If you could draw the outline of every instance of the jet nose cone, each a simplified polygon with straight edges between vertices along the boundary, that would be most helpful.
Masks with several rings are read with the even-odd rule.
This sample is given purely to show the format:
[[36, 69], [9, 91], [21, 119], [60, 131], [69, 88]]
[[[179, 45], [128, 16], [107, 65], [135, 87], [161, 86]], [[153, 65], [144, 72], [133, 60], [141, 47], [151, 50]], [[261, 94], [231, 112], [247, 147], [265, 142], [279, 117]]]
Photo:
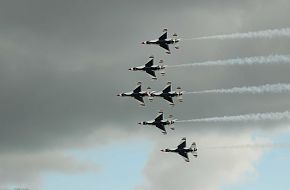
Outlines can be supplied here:
[[132, 68], [127, 69], [133, 71], [133, 68]]
[[141, 44], [146, 44], [146, 42], [141, 42]]
[[122, 94], [117, 94], [117, 96], [122, 96]]
[[143, 122], [138, 122], [139, 125], [143, 124], [141, 123]]
[[162, 150], [159, 151], [164, 152], [163, 148]]

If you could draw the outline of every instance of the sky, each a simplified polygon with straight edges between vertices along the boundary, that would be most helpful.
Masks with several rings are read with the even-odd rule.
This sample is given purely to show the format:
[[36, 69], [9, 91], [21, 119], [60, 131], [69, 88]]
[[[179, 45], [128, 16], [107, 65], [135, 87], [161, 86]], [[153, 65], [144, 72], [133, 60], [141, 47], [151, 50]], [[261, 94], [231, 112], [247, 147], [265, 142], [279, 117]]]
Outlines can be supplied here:
[[[241, 115], [256, 113], [279, 112], [290, 110], [289, 93], [213, 93], [184, 95], [184, 102], [171, 107], [164, 101], [156, 98], [151, 104], [146, 100], [146, 107], [142, 108], [133, 99], [117, 97], [118, 93], [132, 90], [138, 81], [142, 81], [144, 89], [148, 86], [155, 90], [160, 90], [171, 80], [174, 89], [178, 86], [188, 92], [283, 83], [289, 83], [290, 64], [268, 64], [208, 66], [198, 67], [174, 67], [166, 69], [166, 73], [163, 77], [157, 74], [158, 80], [153, 82], [146, 74], [139, 72], [129, 72], [128, 68], [145, 64], [150, 55], [170, 66], [182, 64], [257, 56], [282, 55], [289, 55], [289, 36], [278, 36], [270, 38], [209, 39], [180, 41], [178, 50], [172, 48], [172, 54], [168, 56], [162, 48], [151, 46], [144, 46], [140, 42], [157, 38], [162, 34], [163, 28], [167, 28], [170, 36], [176, 32], [180, 38], [187, 39], [227, 34], [251, 32], [286, 28], [290, 27], [290, 2], [286, 0], [269, 1], [265, 0], [213, 0], [158, 0], [136, 1], [88, 0], [83, 1], [71, 0], [1, 0], [0, 5], [0, 134], [0, 189], [13, 189], [17, 188], [35, 190], [92, 188], [91, 189], [167, 190], [178, 189], [229, 190], [236, 189], [289, 189], [290, 154], [288, 146], [258, 146], [265, 144], [289, 144], [290, 131], [289, 120], [264, 121], [202, 122], [175, 123], [175, 131], [168, 130], [168, 135], [162, 135], [158, 129], [138, 126], [137, 122], [153, 119], [158, 111], [162, 108], [166, 117], [171, 114], [177, 119], [182, 120]], [[160, 149], [175, 147], [182, 137], [186, 137], [189, 145], [193, 141], [197, 143], [199, 155], [197, 159], [190, 157], [191, 162], [186, 163], [178, 155], [161, 153]]]

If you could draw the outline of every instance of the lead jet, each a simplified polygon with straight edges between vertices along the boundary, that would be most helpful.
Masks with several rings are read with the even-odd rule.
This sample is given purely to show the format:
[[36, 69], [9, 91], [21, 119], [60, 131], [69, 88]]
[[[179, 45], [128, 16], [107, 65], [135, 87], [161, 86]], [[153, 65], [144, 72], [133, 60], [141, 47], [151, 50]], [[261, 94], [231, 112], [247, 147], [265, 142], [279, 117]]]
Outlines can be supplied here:
[[173, 37], [168, 39], [167, 36], [167, 29], [164, 29], [163, 32], [164, 32], [158, 39], [147, 41], [142, 42], [142, 44], [151, 44], [158, 45], [168, 51], [166, 53], [170, 54], [171, 53], [169, 48], [169, 44], [174, 44], [176, 49], [179, 49], [178, 45], [177, 47], [176, 45], [180, 40], [181, 39], [177, 39], [177, 33], [173, 34]]
[[170, 103], [170, 105], [174, 105], [173, 97], [177, 97], [177, 98], [181, 103], [183, 100], [183, 96], [182, 98], [183, 92], [180, 87], [179, 88], [178, 86], [176, 91], [172, 91], [171, 88], [171, 82], [167, 82], [167, 86], [161, 91], [159, 92], [151, 91], [150, 93], [151, 88], [149, 86], [148, 89], [149, 95], [148, 97], [150, 101], [152, 101], [154, 97], [161, 97]]
[[[154, 65], [154, 57], [152, 56], [149, 57], [150, 60], [143, 66], [133, 67], [128, 70], [135, 71], [144, 71], [153, 77], [151, 78], [156, 80], [157, 78], [155, 74], [155, 71], [161, 71], [161, 75], [164, 75], [165, 74], [164, 70], [166, 66], [162, 65]], [[160, 60], [159, 63], [163, 63], [163, 60]]]
[[194, 157], [197, 157], [197, 151], [196, 144], [194, 141], [192, 144], [189, 148], [186, 148], [186, 139], [184, 136], [181, 141], [179, 145], [178, 145], [176, 149], [167, 149], [169, 148], [160, 151], [165, 152], [172, 152], [177, 153], [183, 157], [186, 162], [189, 162], [188, 153], [192, 153]]
[[146, 91], [142, 91], [141, 84], [141, 82], [139, 82], [138, 81], [137, 86], [133, 91], [117, 94], [117, 96], [126, 97], [132, 97], [138, 101], [141, 106], [145, 106], [144, 100], [143, 98], [147, 96], [148, 96], [148, 92]]
[[161, 130], [163, 134], [167, 134], [165, 127], [166, 125], [170, 125], [170, 127], [173, 131], [174, 130], [174, 126], [173, 124], [175, 123], [176, 119], [171, 119], [174, 117], [171, 115], [170, 114], [168, 119], [163, 119], [163, 111], [160, 111], [157, 116], [154, 120], [148, 121], [139, 122], [138, 124], [143, 125], [155, 126]]

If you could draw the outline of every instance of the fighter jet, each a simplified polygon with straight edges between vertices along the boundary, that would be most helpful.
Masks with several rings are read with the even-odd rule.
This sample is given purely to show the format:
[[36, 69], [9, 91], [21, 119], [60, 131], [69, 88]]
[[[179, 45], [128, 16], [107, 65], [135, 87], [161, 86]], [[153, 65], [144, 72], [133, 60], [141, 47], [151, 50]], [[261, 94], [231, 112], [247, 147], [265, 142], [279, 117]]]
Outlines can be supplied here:
[[171, 82], [167, 82], [167, 86], [161, 91], [159, 92], [151, 91], [151, 89], [152, 88], [148, 87], [148, 91], [149, 95], [148, 97], [150, 101], [152, 101], [154, 97], [161, 97], [166, 100], [171, 104], [169, 105], [174, 105], [173, 98], [173, 97], [177, 97], [180, 103], [181, 102], [183, 101], [183, 97], [182, 96], [183, 92], [180, 87], [179, 88], [178, 86], [176, 91], [171, 91]]
[[164, 29], [163, 32], [164, 32], [163, 35], [160, 36], [159, 39], [158, 39], [147, 41], [142, 42], [142, 44], [153, 44], [158, 45], [168, 51], [166, 53], [170, 54], [171, 53], [169, 48], [169, 44], [174, 44], [176, 49], [179, 49], [179, 47], [175, 45], [177, 44], [180, 40], [181, 39], [177, 39], [177, 33], [173, 34], [173, 37], [168, 39], [167, 36], [167, 29]]
[[148, 96], [148, 92], [144, 91], [142, 91], [141, 86], [141, 82], [139, 82], [138, 81], [137, 86], [133, 91], [117, 94], [117, 96], [126, 97], [132, 97], [138, 101], [141, 106], [145, 106], [144, 100], [143, 97]]
[[177, 153], [183, 157], [186, 162], [189, 162], [188, 153], [192, 153], [194, 157], [197, 157], [197, 151], [196, 144], [197, 143], [193, 142], [190, 148], [186, 148], [186, 139], [184, 136], [181, 141], [179, 145], [178, 145], [176, 149], [167, 149], [169, 148], [160, 151], [165, 152], [172, 152]]
[[[156, 71], [160, 70], [161, 71], [161, 75], [164, 75], [165, 74], [164, 70], [166, 66], [162, 65], [154, 65], [154, 57], [152, 56], [149, 57], [150, 60], [143, 66], [133, 67], [128, 70], [135, 71], [144, 71], [153, 77], [151, 78], [156, 80], [157, 78], [155, 74], [155, 70]], [[160, 60], [159, 63], [163, 63], [163, 60]]]
[[173, 131], [174, 130], [174, 126], [173, 124], [175, 123], [176, 119], [172, 120], [173, 116], [171, 115], [169, 115], [169, 118], [164, 120], [163, 117], [163, 111], [160, 111], [157, 116], [154, 120], [148, 121], [139, 122], [138, 124], [143, 125], [155, 126], [161, 130], [163, 134], [167, 134], [165, 127], [165, 125], [170, 125], [170, 127]]

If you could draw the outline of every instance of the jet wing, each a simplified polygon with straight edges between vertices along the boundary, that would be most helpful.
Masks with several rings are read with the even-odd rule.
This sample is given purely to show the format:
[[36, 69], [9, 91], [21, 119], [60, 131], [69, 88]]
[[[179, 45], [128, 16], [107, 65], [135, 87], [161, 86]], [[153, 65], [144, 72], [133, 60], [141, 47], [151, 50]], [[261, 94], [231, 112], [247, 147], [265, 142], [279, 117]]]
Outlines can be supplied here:
[[156, 78], [155, 72], [152, 70], [146, 70], [146, 74], [147, 73], [155, 78]]
[[141, 92], [141, 85], [139, 85], [132, 91], [135, 93]]
[[159, 40], [163, 40], [167, 39], [167, 32], [166, 32], [160, 36], [159, 39]]
[[145, 67], [152, 67], [153, 65], [153, 59], [150, 60], [150, 61], [145, 64]]
[[155, 121], [162, 121], [163, 119], [163, 112], [159, 112], [159, 113], [155, 119]]
[[184, 159], [186, 162], [189, 162], [188, 154], [184, 152], [179, 152], [179, 156], [180, 154]]
[[139, 96], [134, 96], [134, 97], [141, 105], [145, 105], [143, 97]]
[[158, 124], [155, 126], [161, 130], [163, 134], [167, 134], [165, 127], [163, 124]]
[[169, 83], [162, 91], [163, 93], [167, 93], [171, 91], [171, 83]]
[[163, 98], [172, 104], [174, 104], [173, 99], [172, 97], [168, 96], [164, 96]]
[[177, 148], [180, 149], [184, 149], [186, 146], [186, 138], [184, 138], [186, 137], [182, 138], [180, 143]]
[[162, 44], [159, 44], [159, 46], [165, 49], [170, 53], [170, 50], [168, 44], [164, 43], [160, 43]]

